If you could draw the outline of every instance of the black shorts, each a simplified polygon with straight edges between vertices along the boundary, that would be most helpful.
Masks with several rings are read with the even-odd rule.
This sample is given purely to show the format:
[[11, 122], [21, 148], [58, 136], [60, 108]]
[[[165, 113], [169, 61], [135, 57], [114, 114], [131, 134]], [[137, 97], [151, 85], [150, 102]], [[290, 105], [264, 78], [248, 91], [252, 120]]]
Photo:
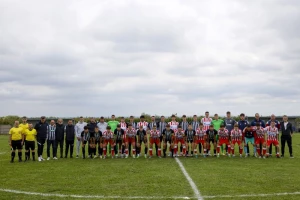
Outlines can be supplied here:
[[25, 150], [30, 150], [28, 149], [34, 150], [35, 148], [35, 141], [25, 141]]
[[187, 140], [187, 143], [193, 143], [195, 141], [193, 140]]
[[13, 140], [11, 141], [11, 145], [13, 149], [13, 150], [20, 149], [22, 149], [22, 143], [21, 145], [22, 140]]
[[85, 145], [86, 143], [87, 145], [87, 141], [86, 141], [81, 142]]
[[215, 143], [215, 140], [213, 139], [209, 139], [208, 143], [210, 144], [211, 142], [214, 143]]

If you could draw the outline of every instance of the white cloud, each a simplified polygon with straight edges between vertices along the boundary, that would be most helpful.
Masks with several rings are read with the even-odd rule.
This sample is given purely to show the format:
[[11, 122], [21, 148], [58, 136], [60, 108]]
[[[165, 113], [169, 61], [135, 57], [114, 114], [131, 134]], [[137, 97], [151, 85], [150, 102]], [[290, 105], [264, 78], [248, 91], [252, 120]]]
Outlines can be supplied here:
[[299, 100], [300, 57], [300, 41], [298, 24], [300, 23], [300, 3], [296, 1], [280, 2], [282, 1], [226, 1], [139, 1], [135, 0], [117, 1], [53, 1], [49, 2], [33, 1], [6, 1], [0, 2], [0, 102], [3, 106], [0, 115], [14, 114], [32, 116], [47, 115], [58, 116], [101, 115], [108, 116], [113, 113], [117, 115], [138, 115], [142, 112], [169, 115], [173, 113], [192, 115], [203, 114], [206, 110], [223, 115], [229, 109], [235, 115], [241, 112], [251, 115], [258, 112], [264, 115], [273, 114], [281, 114], [298, 115], [295, 108], [300, 106]]

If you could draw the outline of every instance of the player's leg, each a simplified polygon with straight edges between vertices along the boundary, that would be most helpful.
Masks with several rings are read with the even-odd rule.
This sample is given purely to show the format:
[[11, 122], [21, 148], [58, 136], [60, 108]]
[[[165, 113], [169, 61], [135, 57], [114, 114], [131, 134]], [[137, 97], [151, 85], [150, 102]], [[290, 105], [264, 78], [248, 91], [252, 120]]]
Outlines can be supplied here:
[[29, 141], [26, 141], [25, 144], [25, 163], [28, 159], [29, 161], [28, 154], [30, 154], [29, 151], [30, 145]]
[[255, 144], [255, 138], [253, 138], [255, 137], [251, 138], [251, 143], [253, 146], [253, 156], [256, 157], [257, 157], [257, 152], [256, 154], [257, 150], [256, 152], [257, 146]]
[[244, 149], [245, 157], [248, 157], [249, 152], [247, 148], [248, 144], [248, 138], [245, 137], [244, 145]]
[[111, 148], [111, 157], [114, 158], [115, 154], [115, 148], [114, 148], [116, 145], [116, 143], [112, 140], [109, 141]]
[[84, 140], [81, 145], [82, 153], [82, 158], [85, 159], [85, 149], [86, 143]]
[[243, 145], [241, 141], [239, 144], [239, 151], [240, 157], [242, 157], [243, 149]]
[[235, 147], [235, 142], [232, 142], [231, 146], [230, 144], [231, 153], [234, 158], [235, 155], [234, 149]]
[[279, 143], [278, 141], [274, 141], [272, 142], [276, 148], [276, 157], [279, 158], [280, 158], [279, 151], [280, 150]]
[[259, 139], [258, 139], [254, 142], [256, 143], [256, 147], [257, 153], [259, 157], [260, 158], [261, 158], [261, 154], [260, 143], [261, 143]]
[[217, 148], [217, 141], [215, 140], [213, 140], [214, 152], [214, 156], [218, 155], [216, 154]]
[[68, 153], [70, 145], [69, 141], [67, 139], [66, 141], [66, 145], [65, 154], [65, 158], [67, 158]]
[[148, 140], [146, 136], [144, 138], [144, 154], [145, 158], [147, 158], [148, 148]]
[[[269, 149], [269, 156], [272, 157], [272, 148], [273, 146], [271, 142]], [[276, 146], [274, 144], [275, 148], [276, 150]]]
[[47, 140], [47, 160], [50, 160], [50, 150], [51, 144], [51, 140]]
[[194, 157], [195, 155], [196, 159], [198, 156], [197, 152], [198, 140], [196, 140], [193, 144]]
[[32, 156], [32, 160], [35, 161], [35, 141], [32, 141], [30, 145], [31, 154]]
[[107, 155], [107, 151], [108, 145], [107, 147], [108, 143], [108, 140], [105, 139], [103, 143], [103, 159], [105, 159]]
[[181, 141], [181, 145], [183, 149], [183, 155], [186, 155], [187, 148], [187, 144], [188, 145], [186, 141], [182, 140]]
[[129, 154], [129, 152], [128, 148], [132, 146], [131, 139], [128, 139], [127, 143], [126, 141], [125, 144], [125, 158], [128, 158]]
[[57, 145], [56, 140], [53, 140], [52, 150], [53, 152], [53, 158], [56, 159], [57, 159]]
[[178, 141], [179, 140], [175, 139], [174, 148], [174, 155], [172, 156], [177, 157], [178, 155], [177, 156], [178, 147]]
[[152, 149], [153, 147], [154, 139], [152, 138], [150, 138], [149, 149], [149, 157], [150, 159], [153, 155], [153, 151]]
[[231, 152], [232, 148], [231, 150], [231, 145], [229, 141], [226, 141], [227, 153], [228, 157], [231, 157]]
[[[205, 158], [207, 154], [207, 145], [206, 141], [202, 140], [204, 141], [201, 141], [203, 148], [203, 154]], [[216, 146], [214, 143], [214, 152], [216, 152]], [[216, 155], [216, 154], [215, 153], [215, 155]]]
[[217, 157], [219, 157], [220, 153], [220, 149], [223, 144], [223, 141], [221, 140], [218, 141], [217, 150]]
[[284, 156], [285, 151], [284, 153], [285, 150], [285, 144], [287, 140], [286, 138], [281, 136], [281, 157], [285, 157]]
[[270, 143], [271, 142], [267, 141], [267, 148], [266, 157], [268, 158], [269, 157], [269, 153]]
[[132, 150], [132, 155], [134, 159], [136, 156], [136, 144], [134, 140], [132, 140], [132, 145], [133, 149]]
[[266, 143], [264, 140], [262, 147], [263, 145], [262, 156], [264, 159], [266, 156], [266, 151], [267, 151], [266, 147]]
[[19, 162], [22, 162], [22, 142], [21, 141], [22, 140], [18, 141], [17, 145], [18, 153]]
[[11, 161], [9, 162], [13, 163], [14, 161], [15, 156], [15, 152], [17, 148], [17, 145], [16, 147], [15, 141], [11, 141]]
[[157, 149], [157, 154], [160, 159], [161, 157], [161, 144], [159, 138], [156, 139], [156, 144], [158, 148]]
[[164, 140], [163, 145], [163, 153], [164, 159], [166, 156], [167, 143], [166, 140]]

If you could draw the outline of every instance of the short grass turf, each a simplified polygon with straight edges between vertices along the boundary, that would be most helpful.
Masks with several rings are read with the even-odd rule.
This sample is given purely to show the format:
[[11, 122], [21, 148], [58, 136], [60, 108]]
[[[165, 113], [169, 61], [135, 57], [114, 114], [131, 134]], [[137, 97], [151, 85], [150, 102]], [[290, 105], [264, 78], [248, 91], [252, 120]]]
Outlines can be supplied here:
[[[0, 189], [7, 189], [50, 194], [83, 195], [115, 196], [115, 199], [121, 199], [127, 197], [164, 197], [169, 200], [173, 197], [193, 197], [194, 193], [185, 177], [182, 173], [177, 163], [172, 158], [160, 159], [154, 157], [150, 159], [141, 158], [137, 159], [130, 158], [126, 159], [113, 159], [109, 158], [104, 160], [96, 159], [63, 159], [40, 162], [35, 162], [9, 163], [10, 159], [10, 149], [7, 143], [9, 136], [0, 136], [0, 164], [1, 168], [0, 179], [1, 180]], [[300, 151], [300, 134], [294, 134], [293, 141], [294, 159], [289, 158], [288, 150], [286, 146], [286, 157], [282, 159], [278, 159], [274, 157], [267, 159], [260, 159], [251, 157], [247, 158], [230, 158], [223, 156], [219, 158], [212, 157], [204, 158], [179, 158], [186, 170], [197, 186], [202, 196], [207, 197], [215, 196], [215, 199], [224, 199], [223, 195], [232, 195], [226, 199], [300, 199], [300, 195], [274, 196], [242, 197], [234, 196], [241, 195], [285, 193], [300, 192], [300, 157], [298, 152]], [[0, 199], [64, 199], [61, 197], [39, 196], [24, 194], [17, 194], [8, 192], [0, 191]], [[66, 199], [75, 199], [69, 197]], [[46, 149], [45, 145], [44, 154]]]

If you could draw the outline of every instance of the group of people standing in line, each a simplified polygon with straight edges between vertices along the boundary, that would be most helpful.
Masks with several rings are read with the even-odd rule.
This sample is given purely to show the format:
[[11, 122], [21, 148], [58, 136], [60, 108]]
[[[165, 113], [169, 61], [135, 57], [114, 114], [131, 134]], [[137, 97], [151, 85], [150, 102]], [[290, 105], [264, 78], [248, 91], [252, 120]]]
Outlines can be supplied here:
[[42, 116], [39, 122], [34, 125], [27, 122], [27, 117], [22, 117], [22, 124], [15, 120], [14, 127], [10, 128], [9, 137], [9, 144], [12, 150], [11, 155], [11, 162], [14, 162], [16, 150], [18, 151], [19, 162], [22, 162], [22, 153], [23, 145], [25, 145], [25, 161], [30, 160], [30, 156], [35, 161], [35, 145], [38, 144], [38, 161], [44, 161], [43, 154], [44, 144], [47, 143], [47, 160], [51, 159], [50, 152], [52, 147], [52, 156], [54, 160], [58, 159], [57, 152], [58, 147], [60, 147], [60, 158], [73, 158], [73, 149], [76, 144], [76, 157], [77, 159], [82, 151], [82, 158], [86, 158], [86, 145], [88, 149], [88, 158], [106, 158], [109, 151], [112, 158], [117, 157], [123, 157], [127, 158], [132, 154], [133, 158], [140, 157], [143, 146], [145, 158], [153, 156], [153, 144], [156, 151], [156, 156], [161, 157], [161, 147], [163, 150], [163, 158], [167, 155], [167, 150], [169, 150], [169, 156], [193, 156], [198, 157], [197, 151], [205, 157], [211, 155], [210, 148], [214, 146], [214, 156], [218, 156], [221, 154], [235, 156], [234, 151], [235, 143], [239, 146], [240, 157], [244, 149], [245, 157], [249, 157], [249, 143], [253, 144], [253, 156], [259, 157], [272, 156], [272, 144], [276, 146], [276, 154], [279, 158], [279, 131], [281, 131], [281, 157], [284, 157], [285, 143], [287, 143], [289, 148], [290, 157], [293, 158], [292, 147], [292, 136], [293, 132], [292, 125], [288, 120], [288, 116], [283, 116], [282, 123], [275, 119], [275, 115], [271, 115], [270, 120], [266, 123], [260, 119], [258, 112], [255, 114], [255, 118], [251, 123], [245, 120], [245, 116], [242, 112], [238, 122], [233, 119], [228, 111], [224, 120], [219, 118], [218, 114], [215, 114], [213, 119], [209, 117], [209, 112], [205, 112], [205, 116], [199, 121], [196, 115], [193, 116], [193, 121], [189, 123], [185, 115], [182, 116], [181, 122], [176, 122], [176, 116], [172, 114], [172, 121], [166, 122], [163, 115], [158, 123], [153, 115], [150, 122], [146, 122], [144, 116], [140, 116], [140, 121], [136, 123], [134, 117], [130, 116], [129, 122], [125, 123], [125, 118], [121, 117], [120, 122], [116, 120], [115, 115], [112, 115], [112, 120], [106, 123], [104, 117], [100, 117], [98, 123], [95, 118], [90, 118], [89, 123], [84, 122], [84, 118], [80, 117], [79, 122], [74, 125], [73, 120], [69, 120], [65, 126], [62, 119], [58, 119], [57, 122], [51, 119], [49, 125], [46, 121], [46, 117]]

